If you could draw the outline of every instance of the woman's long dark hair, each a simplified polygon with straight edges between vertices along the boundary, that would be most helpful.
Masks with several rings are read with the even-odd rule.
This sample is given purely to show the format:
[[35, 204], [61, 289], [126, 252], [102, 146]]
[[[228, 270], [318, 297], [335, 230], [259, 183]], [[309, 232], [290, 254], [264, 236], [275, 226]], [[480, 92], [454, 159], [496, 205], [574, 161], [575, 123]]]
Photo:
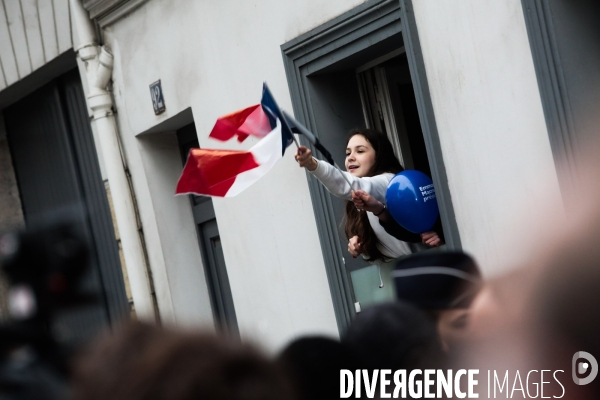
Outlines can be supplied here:
[[[351, 201], [347, 201], [345, 209], [346, 213], [345, 232], [348, 240], [354, 236], [358, 236], [367, 257], [367, 261], [388, 260], [376, 246], [379, 242], [369, 222], [368, 217], [366, 212], [359, 212]], [[386, 135], [378, 131], [370, 129], [354, 129], [349, 132], [346, 146], [351, 138], [356, 135], [361, 135], [369, 142], [375, 151], [375, 163], [369, 172], [368, 176], [373, 176], [389, 172], [395, 174], [404, 170], [404, 169], [394, 154], [392, 145]]]

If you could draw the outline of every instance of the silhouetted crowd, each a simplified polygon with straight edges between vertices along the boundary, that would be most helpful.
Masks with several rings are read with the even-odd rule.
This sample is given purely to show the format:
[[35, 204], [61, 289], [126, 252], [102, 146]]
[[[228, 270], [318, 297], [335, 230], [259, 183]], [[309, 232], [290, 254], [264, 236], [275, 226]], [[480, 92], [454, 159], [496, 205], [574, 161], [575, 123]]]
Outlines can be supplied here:
[[[233, 400], [369, 398], [456, 398], [473, 397], [468, 386], [477, 383], [476, 392], [479, 398], [540, 398], [597, 399], [600, 395], [597, 358], [600, 359], [600, 285], [600, 211], [597, 200], [600, 191], [594, 183], [579, 199], [565, 199], [567, 218], [543, 221], [534, 230], [550, 234], [533, 238], [529, 257], [505, 274], [485, 281], [475, 260], [463, 252], [429, 251], [413, 254], [398, 261], [392, 273], [397, 300], [362, 309], [339, 338], [314, 336], [298, 337], [274, 354], [267, 354], [259, 345], [213, 333], [185, 331], [139, 323], [121, 327], [92, 343], [64, 366], [69, 383], [64, 387], [54, 384], [60, 381], [36, 357], [42, 354], [45, 361], [53, 358], [51, 341], [40, 333], [49, 318], [39, 310], [23, 324], [1, 330], [3, 357], [0, 367], [0, 399], [149, 400], [226, 399]], [[23, 279], [30, 280], [39, 304], [46, 306], [43, 299], [78, 299], [67, 284], [80, 278], [74, 267], [84, 255], [73, 235], [63, 229], [36, 239], [55, 244], [47, 248], [52, 268], [45, 272], [35, 269], [24, 275], [19, 265], [39, 266], [38, 250], [11, 254], [12, 238], [0, 237], [0, 252], [4, 252], [4, 269], [18, 285]], [[595, 183], [599, 170], [591, 167], [581, 179]], [[27, 341], [36, 352], [28, 354], [21, 346], [7, 344]], [[28, 313], [27, 302], [22, 301], [20, 313]], [[28, 242], [24, 240], [21, 247], [27, 250]]]
[[[545, 397], [586, 399], [597, 398], [597, 382], [584, 386], [575, 385], [571, 378], [571, 356], [581, 350], [600, 356], [600, 319], [595, 308], [600, 302], [600, 247], [593, 244], [600, 229], [600, 218], [575, 239], [565, 242], [537, 264], [518, 269], [484, 284], [473, 258], [459, 252], [421, 253], [399, 262], [394, 272], [398, 301], [371, 306], [359, 313], [340, 339], [316, 336], [299, 337], [274, 356], [268, 356], [249, 344], [208, 334], [181, 332], [143, 324], [136, 324], [98, 342], [79, 358], [73, 369], [72, 394], [74, 399], [163, 399], [167, 400], [200, 399], [312, 399], [341, 398], [341, 370], [348, 370], [352, 375], [387, 370], [420, 371], [421, 377], [425, 370], [443, 371], [463, 369], [479, 369], [479, 398], [497, 397], [485, 384], [487, 371], [497, 374], [500, 383], [506, 374], [508, 379], [497, 398], [522, 398], [535, 397], [534, 389]], [[351, 393], [350, 398], [375, 398], [394, 397], [393, 384], [382, 393], [378, 382], [373, 392]], [[419, 393], [395, 393], [402, 398], [425, 398], [422, 386]], [[540, 377], [540, 370], [557, 371], [554, 380], [548, 372]], [[528, 382], [514, 389], [518, 371], [520, 380]], [[443, 398], [453, 398], [454, 394], [441, 391]], [[460, 382], [466, 394], [466, 375]], [[430, 392], [438, 394], [435, 381]]]

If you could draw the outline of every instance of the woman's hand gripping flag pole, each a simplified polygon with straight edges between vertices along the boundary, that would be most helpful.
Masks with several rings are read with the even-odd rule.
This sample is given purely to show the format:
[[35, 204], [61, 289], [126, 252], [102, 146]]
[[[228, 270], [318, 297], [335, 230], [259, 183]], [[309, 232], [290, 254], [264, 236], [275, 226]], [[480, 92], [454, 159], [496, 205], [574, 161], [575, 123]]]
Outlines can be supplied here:
[[[341, 169], [333, 159], [330, 152], [322, 145], [317, 137], [305, 127], [285, 111], [281, 110], [282, 115], [287, 125], [291, 129], [292, 133], [302, 134], [316, 149], [318, 149], [328, 162], [339, 170], [342, 176], [352, 190], [354, 190], [353, 185], [346, 176]], [[299, 145], [294, 135], [292, 135], [295, 144], [298, 148]]]

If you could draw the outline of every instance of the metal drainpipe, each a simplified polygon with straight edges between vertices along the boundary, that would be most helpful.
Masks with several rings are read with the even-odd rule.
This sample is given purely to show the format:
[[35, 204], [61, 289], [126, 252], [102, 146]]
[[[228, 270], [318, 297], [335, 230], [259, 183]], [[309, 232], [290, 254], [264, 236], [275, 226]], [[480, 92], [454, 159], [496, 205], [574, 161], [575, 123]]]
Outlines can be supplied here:
[[106, 172], [112, 195], [116, 220], [121, 238], [124, 257], [136, 313], [139, 319], [154, 322], [157, 318], [157, 312], [151, 290], [151, 283], [145, 259], [145, 255], [138, 227], [133, 197], [126, 173], [126, 169], [119, 144], [117, 127], [112, 109], [113, 105], [112, 98], [107, 88], [112, 74], [113, 64], [113, 56], [107, 46], [98, 47], [93, 25], [80, 0], [70, 0], [72, 19], [76, 27], [80, 43], [76, 51], [86, 66], [87, 78], [89, 86], [89, 93], [86, 100], [93, 113], [93, 120], [95, 124], [101, 146]]

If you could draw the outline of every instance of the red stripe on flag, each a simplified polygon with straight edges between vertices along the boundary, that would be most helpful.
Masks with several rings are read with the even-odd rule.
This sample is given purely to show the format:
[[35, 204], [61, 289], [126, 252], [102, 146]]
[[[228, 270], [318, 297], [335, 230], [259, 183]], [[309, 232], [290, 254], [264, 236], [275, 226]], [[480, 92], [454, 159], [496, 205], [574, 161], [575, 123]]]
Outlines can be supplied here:
[[226, 141], [237, 135], [239, 143], [243, 141], [250, 135], [259, 137], [263, 137], [271, 131], [271, 128], [267, 117], [263, 111], [261, 105], [257, 104], [224, 116], [219, 117], [209, 136], [217, 140]]
[[260, 138], [264, 137], [272, 131], [269, 120], [267, 116], [263, 110], [262, 106], [259, 105], [246, 119], [243, 124], [239, 127], [237, 131], [238, 137], [238, 141], [241, 142], [246, 139], [250, 135], [255, 136]]
[[250, 152], [244, 151], [221, 150], [207, 149], [191, 149], [185, 166], [176, 188], [176, 194], [194, 193], [207, 195], [224, 197], [240, 173], [253, 169], [259, 166]]

